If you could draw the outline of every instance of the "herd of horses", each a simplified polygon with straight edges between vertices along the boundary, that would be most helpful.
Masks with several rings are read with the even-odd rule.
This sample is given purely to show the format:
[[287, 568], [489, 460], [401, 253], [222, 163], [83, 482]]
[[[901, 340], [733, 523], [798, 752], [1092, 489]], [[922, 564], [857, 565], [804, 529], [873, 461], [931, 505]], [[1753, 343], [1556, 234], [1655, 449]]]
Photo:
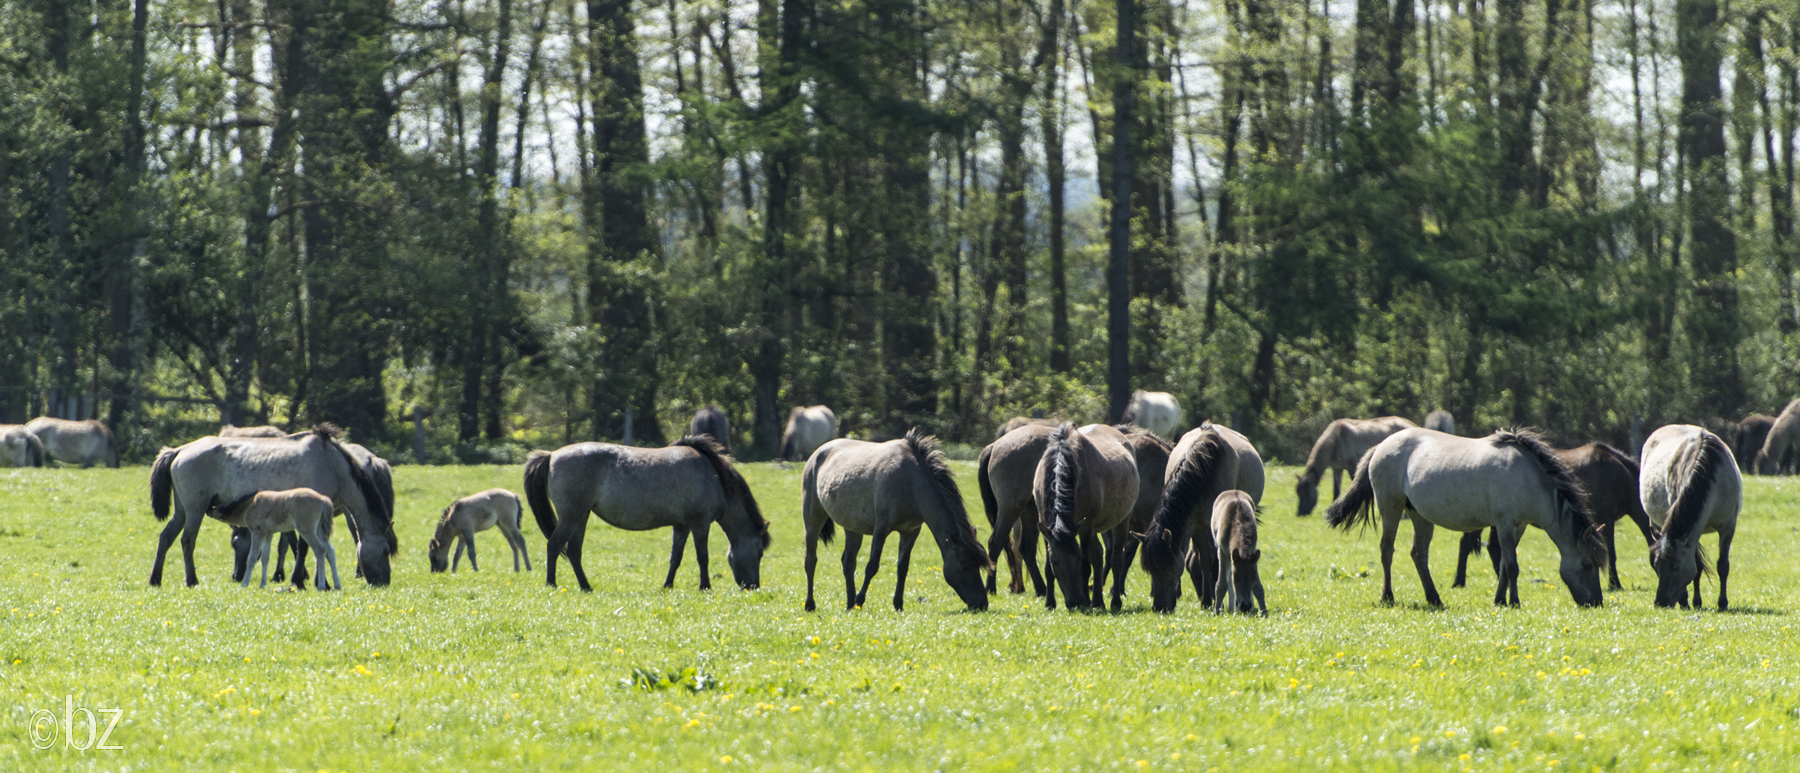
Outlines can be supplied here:
[[[927, 528], [942, 557], [942, 578], [970, 610], [986, 609], [1005, 556], [1011, 593], [1023, 593], [1026, 577], [1047, 607], [1122, 609], [1127, 573], [1136, 562], [1148, 576], [1154, 611], [1175, 612], [1186, 579], [1203, 608], [1266, 613], [1257, 533], [1265, 482], [1264, 460], [1244, 434], [1207, 421], [1169, 442], [1182, 413], [1172, 395], [1139, 391], [1120, 426], [1023, 417], [1006, 422], [979, 456], [976, 476], [991, 535], [980, 543], [957, 484], [935, 439], [916, 430], [884, 443], [837, 437], [837, 417], [825, 405], [794, 408], [784, 433], [781, 458], [805, 464], [801, 480], [808, 612], [814, 610], [818, 548], [842, 530], [846, 609], [863, 607], [889, 537], [899, 537], [893, 605], [901, 610], [913, 546]], [[1518, 545], [1529, 525], [1545, 531], [1560, 554], [1559, 575], [1579, 606], [1603, 605], [1600, 569], [1618, 589], [1615, 523], [1628, 516], [1643, 534], [1657, 579], [1656, 605], [1700, 608], [1702, 575], [1717, 573], [1717, 608], [1727, 609], [1731, 543], [1742, 502], [1742, 472], [1792, 473], [1800, 455], [1800, 399], [1776, 417], [1752, 416], [1739, 425], [1733, 444], [1699, 425], [1669, 425], [1652, 432], [1636, 459], [1602, 442], [1559, 451], [1530, 430], [1499, 431], [1480, 439], [1458, 436], [1449, 413], [1434, 411], [1421, 427], [1402, 417], [1333, 420], [1315, 442], [1295, 485], [1300, 517], [1314, 511], [1325, 471], [1333, 473], [1333, 497], [1324, 519], [1333, 528], [1379, 525], [1383, 603], [1394, 603], [1392, 560], [1399, 524], [1413, 524], [1412, 559], [1429, 605], [1443, 604], [1429, 569], [1429, 546], [1437, 526], [1462, 533], [1454, 587], [1466, 585], [1468, 558], [1486, 545], [1497, 581], [1494, 604], [1518, 605]], [[187, 585], [198, 584], [193, 553], [200, 524], [209, 516], [232, 526], [233, 579], [247, 586], [258, 564], [266, 587], [273, 539], [281, 535], [274, 580], [282, 582], [287, 551], [294, 551], [293, 586], [306, 586], [306, 555], [313, 552], [316, 588], [342, 587], [329, 537], [335, 512], [343, 512], [358, 552], [356, 574], [372, 585], [388, 584], [395, 554], [393, 474], [387, 462], [326, 424], [305, 432], [233, 427], [158, 454], [150, 478], [152, 513], [169, 524], [160, 533], [149, 584], [160, 585], [167, 551], [180, 538]], [[582, 591], [592, 590], [581, 560], [589, 514], [633, 532], [669, 527], [673, 536], [665, 588], [673, 586], [691, 537], [702, 590], [711, 587], [709, 533], [716, 523], [727, 539], [726, 562], [739, 588], [757, 589], [770, 526], [729, 452], [730, 428], [724, 411], [710, 405], [695, 414], [687, 436], [662, 449], [587, 442], [531, 453], [523, 467], [524, 498], [545, 538], [545, 582], [556, 586], [559, 560], [566, 559]], [[444, 509], [426, 555], [432, 572], [456, 571], [465, 552], [476, 570], [475, 533], [498, 528], [513, 552], [514, 570], [532, 569], [519, 496], [503, 488], [462, 497]], [[0, 429], [0, 461], [26, 467], [51, 458], [75, 465], [118, 464], [113, 436], [99, 423], [42, 419]], [[1709, 562], [1698, 542], [1703, 534], [1718, 534], [1717, 562]], [[856, 570], [865, 538], [871, 550], [859, 584]]]

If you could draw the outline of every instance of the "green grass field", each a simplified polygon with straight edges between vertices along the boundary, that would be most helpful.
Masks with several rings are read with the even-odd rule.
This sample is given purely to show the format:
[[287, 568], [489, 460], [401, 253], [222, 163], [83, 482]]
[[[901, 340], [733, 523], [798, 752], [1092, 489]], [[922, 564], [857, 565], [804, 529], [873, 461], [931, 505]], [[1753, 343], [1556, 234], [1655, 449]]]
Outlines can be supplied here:
[[[835, 544], [820, 557], [820, 613], [805, 614], [798, 466], [746, 465], [775, 537], [757, 593], [731, 589], [721, 533], [713, 532], [715, 591], [698, 592], [691, 552], [674, 591], [661, 590], [669, 533], [628, 534], [594, 522], [585, 551], [594, 594], [542, 585], [542, 537], [526, 517], [538, 573], [513, 574], [498, 532], [478, 536], [486, 572], [430, 575], [424, 553], [438, 511], [453, 498], [494, 485], [520, 490], [517, 467], [397, 467], [398, 533], [402, 543], [391, 588], [373, 589], [350, 577], [354, 551], [338, 529], [345, 593], [245, 591], [230, 582], [227, 528], [210, 521], [201, 532], [199, 588], [180, 588], [179, 546], [170, 553], [170, 587], [146, 587], [158, 527], [147, 506], [147, 470], [0, 470], [0, 680], [8, 709], [0, 729], [0, 769], [462, 770], [611, 769], [1290, 769], [1793, 770], [1800, 766], [1800, 622], [1799, 480], [1751, 479], [1733, 562], [1731, 614], [1653, 609], [1653, 580], [1634, 529], [1622, 532], [1624, 592], [1609, 593], [1605, 609], [1577, 610], [1557, 578], [1553, 547], [1537, 532], [1521, 548], [1523, 608], [1495, 610], [1485, 561], [1469, 589], [1449, 590], [1457, 535], [1438, 535], [1433, 563], [1448, 609], [1429, 611], [1403, 551], [1395, 569], [1399, 607], [1381, 608], [1375, 536], [1330, 533], [1320, 518], [1293, 518], [1292, 469], [1273, 469], [1262, 537], [1269, 618], [1216, 617], [1186, 602], [1170, 618], [1147, 612], [1145, 577], [1134, 572], [1125, 615], [1046, 612], [1033, 597], [1000, 596], [987, 614], [966, 614], [937, 574], [936, 546], [921, 541], [905, 613], [891, 610], [892, 557], [870, 591], [875, 607], [846, 613]], [[38, 708], [64, 717], [65, 705], [123, 710], [107, 750], [35, 749], [28, 727]], [[983, 534], [972, 464], [956, 463], [961, 485]], [[76, 711], [75, 744], [88, 740], [85, 716]]]

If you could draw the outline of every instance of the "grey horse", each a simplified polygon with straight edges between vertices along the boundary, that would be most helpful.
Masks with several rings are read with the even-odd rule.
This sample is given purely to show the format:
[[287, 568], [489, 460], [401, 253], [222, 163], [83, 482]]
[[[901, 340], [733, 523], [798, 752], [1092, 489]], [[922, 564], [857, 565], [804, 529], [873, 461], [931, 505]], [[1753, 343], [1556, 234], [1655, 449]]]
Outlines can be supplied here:
[[277, 427], [269, 425], [246, 427], [240, 427], [229, 424], [224, 424], [219, 428], [218, 437], [251, 437], [274, 438], [286, 437], [291, 434]]
[[785, 429], [779, 458], [788, 461], [805, 461], [819, 447], [836, 437], [838, 432], [838, 421], [836, 415], [829, 407], [822, 405], [796, 407], [791, 412]]
[[0, 467], [42, 467], [45, 463], [45, 454], [43, 446], [36, 436], [25, 429], [24, 425], [0, 425]]
[[1338, 419], [1331, 422], [1318, 438], [1312, 448], [1305, 466], [1296, 481], [1296, 492], [1298, 503], [1298, 516], [1308, 516], [1317, 506], [1319, 484], [1325, 471], [1330, 470], [1333, 476], [1333, 500], [1341, 496], [1341, 479], [1344, 472], [1354, 472], [1359, 461], [1366, 452], [1396, 432], [1418, 426], [1409, 420], [1397, 415], [1372, 419]]
[[391, 511], [379, 492], [376, 482], [338, 439], [340, 432], [335, 426], [323, 425], [299, 440], [205, 437], [177, 448], [164, 448], [153, 464], [150, 481], [153, 513], [158, 520], [169, 519], [172, 503], [174, 517], [161, 533], [150, 584], [160, 586], [165, 556], [178, 534], [181, 538], [188, 586], [198, 585], [192, 553], [201, 523], [208, 514], [218, 517], [216, 506], [224, 502], [234, 502], [259, 491], [310, 488], [329, 498], [346, 511], [359, 537], [359, 568], [370, 585], [386, 585], [391, 580], [389, 557], [398, 551], [398, 541], [393, 532]]
[[1640, 496], [1649, 520], [1661, 533], [1652, 548], [1652, 565], [1659, 577], [1655, 601], [1657, 607], [1688, 606], [1687, 584], [1693, 584], [1692, 603], [1696, 609], [1702, 606], [1700, 579], [1707, 568], [1699, 543], [1701, 535], [1717, 532], [1719, 548], [1716, 570], [1719, 582], [1718, 609], [1728, 609], [1727, 585], [1730, 567], [1730, 550], [1742, 504], [1742, 479], [1729, 449], [1717, 435], [1694, 425], [1670, 425], [1657, 429], [1646, 441], [1641, 453]]
[[1258, 571], [1261, 554], [1258, 539], [1257, 504], [1246, 492], [1234, 490], [1221, 493], [1214, 503], [1210, 525], [1219, 567], [1212, 608], [1215, 613], [1231, 610], [1240, 613], [1252, 612], [1252, 598], [1262, 614], [1267, 615], [1264, 588]]
[[673, 528], [674, 537], [665, 589], [672, 587], [689, 535], [693, 534], [702, 590], [710, 589], [708, 534], [716, 521], [731, 544], [726, 559], [740, 588], [755, 589], [760, 585], [760, 560], [770, 541], [768, 526], [746, 482], [713, 438], [688, 436], [663, 449], [644, 449], [597, 442], [576, 443], [553, 452], [533, 451], [524, 468], [524, 490], [535, 518], [546, 537], [546, 583], [555, 587], [558, 556], [566, 556], [583, 592], [593, 590], [582, 566], [582, 549], [590, 512], [615, 527], [632, 531]]
[[[904, 438], [881, 443], [836, 438], [813, 452], [802, 475], [803, 515], [806, 533], [807, 612], [816, 610], [814, 587], [818, 542], [831, 542], [837, 525], [845, 531], [842, 564], [846, 582], [848, 610], [863, 606], [869, 585], [878, 569], [884, 544], [889, 534], [900, 534], [894, 609], [904, 609], [904, 590], [913, 547], [922, 527], [929, 527], [943, 559], [943, 577], [970, 610], [985, 610], [988, 604], [981, 573], [991, 566], [975, 534], [953, 476], [933, 438], [913, 428]], [[860, 589], [854, 575], [864, 535], [872, 537], [870, 557]]]
[[1452, 414], [1442, 409], [1438, 409], [1430, 412], [1426, 417], [1422, 425], [1423, 427], [1448, 434], [1456, 434], [1455, 420]]
[[695, 413], [691, 420], [688, 432], [689, 436], [707, 435], [717, 441], [725, 452], [730, 453], [730, 431], [728, 419], [723, 409], [716, 405], [708, 405]]
[[[1023, 593], [1022, 571], [1029, 571], [1036, 596], [1045, 595], [1045, 583], [1036, 563], [1037, 511], [1032, 489], [1035, 472], [1055, 424], [1037, 420], [1027, 420], [1002, 434], [979, 455], [977, 481], [986, 516], [992, 530], [987, 553], [990, 564], [1004, 552], [1011, 572], [1010, 593]], [[994, 568], [987, 579], [987, 592], [996, 592], [997, 572]]]
[[1163, 613], [1174, 613], [1181, 591], [1182, 572], [1185, 568], [1202, 606], [1211, 606], [1219, 569], [1210, 526], [1211, 509], [1219, 494], [1232, 490], [1244, 491], [1258, 504], [1264, 492], [1265, 474], [1262, 459], [1248, 439], [1230, 428], [1208, 422], [1186, 433], [1168, 458], [1161, 495], [1157, 508], [1143, 534], [1143, 567], [1150, 576], [1153, 610]]
[[45, 417], [41, 417], [25, 423], [25, 429], [37, 437], [48, 457], [67, 464], [76, 464], [85, 469], [101, 463], [115, 469], [120, 465], [117, 445], [112, 432], [102, 422], [95, 420], [76, 421]]
[[1608, 554], [1573, 473], [1536, 434], [1526, 431], [1502, 431], [1484, 438], [1465, 438], [1416, 427], [1395, 434], [1372, 449], [1358, 466], [1351, 487], [1327, 509], [1327, 524], [1339, 530], [1374, 523], [1378, 514], [1382, 525], [1383, 603], [1394, 603], [1391, 566], [1399, 522], [1410, 517], [1415, 531], [1411, 554], [1430, 606], [1443, 606], [1429, 570], [1429, 547], [1435, 525], [1462, 533], [1494, 526], [1501, 552], [1495, 605], [1507, 604], [1507, 591], [1512, 590], [1511, 604], [1516, 606], [1517, 545], [1527, 525], [1544, 529], [1561, 553], [1560, 574], [1577, 605], [1600, 607], [1604, 601], [1598, 571]]
[[1165, 438], [1172, 437], [1182, 418], [1182, 410], [1178, 401], [1172, 394], [1165, 392], [1147, 392], [1143, 390], [1136, 390], [1122, 417], [1122, 422], [1128, 424], [1140, 427]]

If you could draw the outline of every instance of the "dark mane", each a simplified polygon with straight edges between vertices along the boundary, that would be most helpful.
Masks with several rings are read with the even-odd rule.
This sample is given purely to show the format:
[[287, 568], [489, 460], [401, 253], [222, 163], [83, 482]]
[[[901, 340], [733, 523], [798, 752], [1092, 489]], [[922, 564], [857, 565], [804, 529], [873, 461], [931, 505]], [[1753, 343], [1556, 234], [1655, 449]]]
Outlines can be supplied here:
[[327, 440], [339, 440], [343, 435], [343, 430], [338, 426], [330, 422], [322, 422], [315, 425], [311, 433]]
[[1343, 419], [1336, 419], [1331, 422], [1316, 440], [1309, 452], [1307, 460], [1300, 476], [1316, 480], [1322, 473], [1321, 466], [1325, 463], [1320, 459], [1335, 442], [1336, 438], [1342, 431]]
[[712, 465], [719, 478], [728, 503], [740, 503], [765, 546], [770, 545], [769, 522], [762, 514], [758, 504], [746, 481], [733, 465], [732, 460], [717, 441], [707, 435], [685, 437], [670, 445], [691, 448], [707, 459]]
[[1555, 454], [1539, 433], [1529, 429], [1499, 430], [1490, 439], [1498, 447], [1514, 447], [1533, 457], [1553, 483], [1557, 517], [1569, 525], [1584, 553], [1597, 564], [1604, 564], [1608, 552], [1602, 537], [1594, 528], [1594, 518], [1587, 505], [1585, 492], [1569, 468]]
[[1696, 531], [1702, 527], [1706, 504], [1716, 480], [1719, 469], [1729, 457], [1729, 451], [1715, 434], [1707, 432], [1702, 435], [1701, 445], [1692, 465], [1683, 477], [1680, 490], [1672, 502], [1663, 531], [1664, 537], [1669, 543], [1682, 542], [1697, 535]]
[[362, 466], [359, 461], [338, 439], [342, 434], [342, 429], [326, 421], [315, 426], [313, 433], [330, 444], [344, 460], [354, 481], [381, 533], [388, 544], [387, 555], [393, 556], [400, 552], [397, 537], [393, 529], [393, 515], [390, 505], [376, 481]]
[[1048, 507], [1040, 506], [1044, 513], [1042, 528], [1048, 540], [1062, 550], [1078, 552], [1077, 536], [1070, 524], [1075, 519], [1075, 489], [1079, 463], [1076, 445], [1076, 431], [1074, 425], [1065, 422], [1057, 426], [1051, 433], [1043, 458], [1048, 463], [1050, 474], [1050, 500]]
[[1608, 456], [1627, 470], [1634, 478], [1640, 475], [1640, 469], [1637, 461], [1619, 449], [1603, 442], [1596, 442], [1592, 444], [1597, 454]]
[[958, 486], [942, 452], [938, 449], [935, 437], [922, 433], [916, 428], [911, 428], [904, 439], [918, 463], [930, 473], [943, 505], [952, 516], [953, 526], [945, 536], [948, 540], [958, 544], [981, 558], [984, 570], [991, 569], [992, 565], [978, 540]]
[[1143, 537], [1143, 566], [1147, 571], [1160, 572], [1178, 566], [1182, 549], [1190, 535], [1190, 521], [1195, 509], [1211, 503], [1202, 501], [1204, 493], [1210, 490], [1220, 461], [1231, 449], [1223, 435], [1208, 422], [1201, 425], [1202, 435], [1182, 459], [1173, 476], [1165, 483], [1162, 497]]
[[1153, 442], [1165, 452], [1172, 450], [1173, 444], [1155, 433], [1134, 424], [1118, 424], [1112, 426], [1118, 431], [1129, 439], [1138, 439]]

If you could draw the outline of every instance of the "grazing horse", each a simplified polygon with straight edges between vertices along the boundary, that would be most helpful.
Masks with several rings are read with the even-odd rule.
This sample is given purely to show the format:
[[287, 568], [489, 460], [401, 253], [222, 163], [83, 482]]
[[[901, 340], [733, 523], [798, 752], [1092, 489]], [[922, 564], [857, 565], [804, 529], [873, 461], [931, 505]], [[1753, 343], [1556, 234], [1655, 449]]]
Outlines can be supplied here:
[[[249, 543], [248, 566], [262, 565], [261, 587], [267, 588], [271, 535], [284, 532], [297, 532], [315, 551], [317, 586], [319, 590], [342, 589], [334, 551], [330, 544], [328, 526], [332, 520], [334, 507], [331, 499], [307, 487], [282, 491], [261, 491], [218, 508], [220, 520], [247, 529]], [[247, 588], [250, 581], [250, 571], [244, 571], [241, 586]], [[327, 562], [330, 567], [332, 581], [329, 585], [324, 579]]]
[[[429, 566], [432, 572], [455, 571], [466, 548], [472, 570], [478, 571], [474, 538], [475, 533], [497, 526], [512, 551], [515, 572], [519, 572], [522, 555], [526, 571], [531, 569], [528, 548], [520, 530], [523, 508], [518, 497], [507, 489], [493, 488], [460, 499], [445, 508], [428, 549]], [[450, 556], [452, 539], [456, 541], [454, 561]]]
[[389, 505], [382, 497], [376, 482], [338, 438], [339, 429], [326, 423], [297, 440], [206, 437], [160, 453], [152, 467], [150, 482], [153, 513], [158, 520], [168, 519], [172, 502], [175, 516], [161, 534], [149, 584], [160, 586], [165, 555], [178, 534], [181, 538], [188, 586], [199, 584], [192, 555], [200, 526], [207, 514], [215, 514], [218, 503], [233, 502], [258, 491], [310, 488], [330, 498], [345, 510], [358, 537], [359, 563], [365, 580], [372, 585], [387, 585], [391, 576], [388, 558], [398, 551]]
[[[1037, 596], [1045, 595], [1045, 583], [1036, 563], [1037, 527], [1037, 511], [1032, 489], [1035, 472], [1054, 426], [1034, 420], [1029, 420], [1008, 431], [1003, 431], [1000, 437], [981, 452], [978, 463], [977, 480], [985, 513], [991, 528], [987, 557], [991, 563], [1005, 550], [1011, 575], [1010, 593], [1023, 593], [1022, 568], [1029, 573]], [[989, 593], [996, 592], [996, 569], [989, 573], [986, 586]]]
[[728, 419], [722, 408], [714, 404], [705, 407], [696, 412], [691, 420], [688, 432], [689, 436], [707, 435], [713, 437], [726, 453], [730, 453], [730, 432]]
[[74, 421], [40, 416], [24, 424], [25, 430], [36, 436], [48, 457], [67, 464], [77, 464], [86, 469], [100, 462], [114, 469], [120, 465], [116, 441], [111, 430], [97, 420]]
[[1453, 415], [1447, 411], [1440, 409], [1431, 411], [1426, 417], [1422, 427], [1449, 434], [1456, 434], [1455, 427], [1455, 421]]
[[1252, 598], [1262, 614], [1267, 615], [1263, 586], [1258, 570], [1261, 553], [1258, 545], [1257, 524], [1257, 503], [1246, 492], [1234, 490], [1222, 493], [1215, 501], [1211, 518], [1211, 532], [1216, 546], [1219, 571], [1213, 602], [1213, 611], [1220, 614], [1226, 607], [1228, 593], [1230, 608], [1239, 613], [1251, 613]]
[[711, 525], [716, 522], [729, 540], [727, 562], [740, 589], [756, 589], [760, 583], [760, 562], [770, 540], [768, 525], [747, 483], [713, 438], [703, 437], [686, 437], [663, 449], [646, 449], [594, 442], [572, 444], [554, 452], [534, 451], [524, 466], [524, 489], [534, 517], [547, 538], [546, 583], [555, 587], [558, 556], [566, 555], [583, 592], [593, 590], [582, 566], [582, 549], [590, 512], [615, 527], [637, 532], [671, 526], [674, 536], [665, 588], [671, 587], [691, 532], [694, 538], [700, 590], [711, 589], [708, 541]]
[[791, 412], [784, 432], [782, 446], [779, 458], [786, 461], [805, 461], [819, 447], [837, 437], [838, 423], [835, 413], [828, 406], [816, 405], [808, 407], [796, 407]]
[[1147, 392], [1143, 390], [1138, 390], [1133, 393], [1132, 398], [1122, 416], [1123, 423], [1141, 427], [1165, 438], [1172, 437], [1180, 423], [1182, 412], [1180, 405], [1174, 396], [1166, 392]]
[[[1581, 488], [1590, 513], [1601, 528], [1608, 551], [1609, 588], [1615, 590], [1622, 588], [1617, 569], [1616, 528], [1620, 518], [1628, 517], [1635, 523], [1649, 546], [1654, 543], [1654, 533], [1639, 498], [1639, 468], [1636, 461], [1612, 446], [1595, 442], [1572, 449], [1552, 451], [1569, 469]], [[1465, 586], [1467, 558], [1481, 548], [1480, 531], [1463, 534], [1453, 588]], [[1498, 574], [1499, 543], [1490, 537], [1489, 556]]]
[[248, 427], [240, 427], [229, 424], [223, 424], [219, 429], [217, 437], [245, 437], [278, 438], [287, 437], [291, 434], [273, 426], [268, 425]]
[[45, 457], [44, 448], [36, 436], [25, 429], [24, 425], [0, 425], [0, 467], [44, 467]]
[[1106, 532], [1106, 543], [1112, 581], [1111, 608], [1114, 612], [1121, 611], [1127, 575], [1141, 542], [1137, 536], [1146, 530], [1160, 502], [1166, 470], [1172, 446], [1156, 434], [1132, 425], [1120, 425], [1115, 428], [1124, 434], [1126, 443], [1132, 452], [1137, 466], [1139, 482], [1137, 499], [1127, 522]]
[[1692, 606], [1697, 609], [1703, 606], [1700, 583], [1702, 574], [1708, 570], [1699, 542], [1703, 534], [1717, 532], [1719, 551], [1716, 567], [1719, 584], [1718, 609], [1728, 609], [1727, 589], [1730, 564], [1730, 549], [1742, 503], [1742, 480], [1729, 450], [1719, 436], [1694, 425], [1669, 425], [1658, 429], [1646, 441], [1640, 457], [1642, 466], [1640, 490], [1643, 506], [1659, 535], [1651, 550], [1652, 565], [1659, 579], [1654, 603], [1659, 607], [1688, 606], [1687, 583], [1693, 583]]
[[1800, 398], [1788, 404], [1773, 423], [1761, 448], [1756, 457], [1755, 470], [1762, 475], [1789, 475], [1800, 471]]
[[1416, 427], [1411, 421], [1401, 417], [1390, 416], [1373, 419], [1338, 419], [1331, 422], [1318, 438], [1312, 448], [1305, 466], [1295, 482], [1299, 516], [1309, 515], [1316, 507], [1318, 499], [1318, 487], [1324, 473], [1328, 468], [1333, 476], [1333, 500], [1341, 496], [1341, 477], [1345, 471], [1353, 472], [1364, 454], [1388, 437], [1405, 429]]
[[1506, 604], [1506, 591], [1513, 590], [1511, 604], [1516, 606], [1517, 545], [1525, 527], [1533, 524], [1545, 530], [1561, 552], [1560, 574], [1578, 606], [1599, 606], [1604, 603], [1597, 568], [1606, 559], [1605, 546], [1590, 516], [1575, 477], [1536, 434], [1526, 431], [1504, 431], [1479, 439], [1458, 437], [1420, 428], [1401, 431], [1378, 444], [1359, 464], [1349, 491], [1327, 508], [1327, 524], [1338, 529], [1375, 522], [1377, 508], [1382, 525], [1381, 554], [1384, 573], [1382, 603], [1394, 603], [1391, 569], [1395, 538], [1401, 519], [1410, 517], [1415, 530], [1411, 554], [1430, 606], [1443, 606], [1429, 569], [1429, 546], [1435, 525], [1464, 533], [1494, 526], [1501, 553], [1495, 605]]
[[[905, 585], [912, 551], [922, 525], [929, 527], [942, 555], [944, 579], [970, 610], [985, 610], [989, 604], [982, 583], [982, 571], [992, 568], [971, 526], [958, 486], [933, 437], [914, 429], [901, 439], [878, 443], [846, 439], [831, 440], [812, 453], [803, 473], [803, 518], [806, 535], [807, 612], [816, 610], [814, 586], [818, 542], [831, 542], [837, 525], [846, 532], [842, 558], [847, 594], [846, 609], [863, 607], [869, 586], [877, 571], [886, 538], [895, 531], [900, 535], [893, 608], [903, 610]], [[871, 552], [860, 589], [855, 581], [856, 564], [864, 534], [872, 537]]]
[[[395, 499], [392, 478], [392, 469], [388, 462], [359, 444], [342, 441], [342, 446], [374, 482], [378, 493], [388, 512], [395, 512]], [[279, 541], [274, 579], [279, 582], [283, 577], [286, 554], [291, 550], [295, 555], [297, 563], [292, 581], [295, 587], [302, 587], [307, 576], [304, 568], [306, 543], [290, 532], [282, 535]], [[358, 526], [354, 519], [346, 519], [353, 540], [358, 538]], [[298, 433], [284, 436], [291, 440], [303, 438], [309, 433]], [[233, 530], [234, 547], [238, 545], [238, 530]], [[357, 577], [363, 577], [363, 570], [359, 563], [356, 572]], [[327, 525], [327, 536], [331, 528]], [[344, 511], [340, 505], [338, 512]], [[242, 557], [239, 562], [241, 572]]]
[[1045, 539], [1047, 558], [1046, 608], [1055, 609], [1058, 584], [1070, 609], [1084, 609], [1102, 606], [1107, 566], [1098, 536], [1127, 522], [1138, 499], [1138, 474], [1136, 463], [1122, 433], [1108, 425], [1090, 425], [1079, 430], [1066, 422], [1051, 431], [1044, 454], [1036, 468], [1033, 481], [1033, 495], [1037, 505], [1038, 527]]
[[1000, 425], [995, 434], [996, 440], [1021, 427], [1034, 425], [1038, 425], [1052, 428], [1061, 422], [1055, 419], [1024, 417], [1020, 416], [1012, 418]]
[[1260, 456], [1247, 438], [1233, 430], [1208, 422], [1186, 433], [1169, 456], [1159, 503], [1143, 535], [1143, 569], [1150, 575], [1152, 604], [1156, 612], [1173, 613], [1181, 593], [1181, 574], [1186, 569], [1202, 606], [1211, 606], [1217, 578], [1216, 550], [1207, 519], [1216, 497], [1229, 490], [1242, 490], [1258, 503], [1264, 491], [1264, 467]]
[[1736, 425], [1732, 447], [1734, 456], [1743, 474], [1756, 474], [1755, 461], [1775, 423], [1775, 417], [1762, 414], [1751, 414]]

